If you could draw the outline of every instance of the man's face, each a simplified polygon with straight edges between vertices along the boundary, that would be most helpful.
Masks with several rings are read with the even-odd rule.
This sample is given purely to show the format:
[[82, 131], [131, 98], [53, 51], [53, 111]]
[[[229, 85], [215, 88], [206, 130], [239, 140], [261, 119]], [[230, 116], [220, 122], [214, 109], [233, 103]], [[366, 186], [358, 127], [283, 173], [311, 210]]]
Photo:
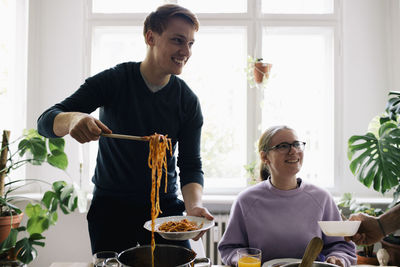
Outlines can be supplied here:
[[190, 57], [192, 53], [191, 49], [194, 42], [194, 35], [195, 31], [194, 26], [185, 20], [180, 18], [173, 18], [170, 19], [167, 27], [162, 34], [152, 33], [153, 41], [150, 45], [153, 45], [153, 56], [155, 60], [155, 63], [162, 73], [166, 75], [173, 74], [177, 75], [181, 73], [184, 66]]

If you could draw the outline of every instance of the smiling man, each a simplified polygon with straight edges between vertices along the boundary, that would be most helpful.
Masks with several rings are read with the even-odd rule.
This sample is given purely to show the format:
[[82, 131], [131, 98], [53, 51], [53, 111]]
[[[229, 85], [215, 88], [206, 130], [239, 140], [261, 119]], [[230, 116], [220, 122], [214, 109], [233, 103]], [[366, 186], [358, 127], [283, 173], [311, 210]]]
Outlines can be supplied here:
[[[92, 180], [94, 184], [93, 200], [87, 216], [92, 249], [93, 253], [100, 251], [109, 250], [120, 252], [128, 248], [140, 245], [150, 244], [151, 233], [143, 228], [145, 221], [150, 220], [150, 204], [151, 176], [147, 161], [149, 151], [147, 142], [122, 140], [100, 137], [101, 133], [118, 133], [139, 136], [148, 136], [157, 133], [167, 135], [172, 139], [173, 155], [167, 159], [168, 174], [167, 193], [160, 189], [161, 216], [181, 215], [185, 209], [188, 215], [200, 216], [212, 219], [211, 215], [202, 205], [203, 174], [200, 153], [200, 140], [203, 118], [198, 98], [183, 80], [175, 76], [181, 73], [184, 66], [191, 56], [195, 33], [200, 26], [194, 14], [181, 6], [169, 4], [161, 6], [147, 17], [144, 23], [144, 35], [147, 46], [147, 53], [144, 62], [129, 62], [123, 63], [89, 78], [74, 94], [45, 111], [38, 120], [38, 129], [41, 134], [48, 137], [59, 137], [69, 134], [80, 143], [99, 140], [99, 148], [96, 168]], [[177, 198], [177, 174], [175, 164], [180, 168], [179, 176], [184, 203]], [[173, 243], [189, 247], [189, 241], [177, 242], [164, 240], [156, 235], [156, 243]], [[99, 120], [88, 114], [100, 107], [100, 116]], [[178, 143], [179, 158], [174, 155]], [[164, 178], [160, 187], [165, 189]]]

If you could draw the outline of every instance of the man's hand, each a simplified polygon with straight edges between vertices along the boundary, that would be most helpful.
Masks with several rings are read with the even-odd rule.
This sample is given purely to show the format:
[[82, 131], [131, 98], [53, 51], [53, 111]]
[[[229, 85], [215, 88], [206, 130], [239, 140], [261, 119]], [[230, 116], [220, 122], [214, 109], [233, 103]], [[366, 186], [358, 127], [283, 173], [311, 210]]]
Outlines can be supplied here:
[[345, 240], [348, 241], [352, 240], [354, 242], [358, 245], [366, 245], [373, 244], [381, 240], [383, 237], [377, 221], [377, 218], [367, 215], [367, 214], [360, 213], [358, 214], [354, 214], [348, 219], [351, 221], [357, 220], [362, 222], [359, 228], [357, 233], [354, 236], [350, 237], [345, 237]]
[[[183, 199], [184, 197], [185, 207], [187, 215], [192, 216], [204, 217], [209, 220], [213, 220], [214, 219], [207, 209], [203, 207], [201, 202], [202, 196], [202, 187], [200, 184], [194, 183], [190, 183], [183, 186], [182, 191]], [[202, 231], [199, 235], [194, 238], [192, 239], [196, 241], [206, 232], [206, 231]]]
[[60, 113], [55, 117], [53, 129], [55, 134], [59, 136], [63, 136], [67, 134], [70, 134], [72, 138], [76, 139], [79, 143], [85, 143], [91, 141], [98, 140], [101, 133], [113, 133], [110, 129], [100, 121], [89, 115], [85, 113], [75, 112], [68, 112], [64, 113]]
[[[194, 207], [190, 210], [186, 210], [188, 216], [191, 216], [204, 217], [209, 220], [213, 220], [214, 218], [209, 212], [206, 208], [202, 207]], [[208, 231], [206, 230], [201, 232], [192, 240], [198, 241], [196, 240], [198, 240]]]
[[327, 263], [331, 263], [339, 266], [344, 267], [344, 265], [343, 261], [339, 258], [335, 256], [329, 256], [326, 260]]

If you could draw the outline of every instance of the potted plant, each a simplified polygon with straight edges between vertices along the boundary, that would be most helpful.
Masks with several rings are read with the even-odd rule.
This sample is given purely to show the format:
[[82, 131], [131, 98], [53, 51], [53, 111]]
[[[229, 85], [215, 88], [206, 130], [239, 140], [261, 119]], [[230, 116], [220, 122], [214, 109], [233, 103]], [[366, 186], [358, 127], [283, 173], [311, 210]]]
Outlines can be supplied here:
[[257, 161], [253, 161], [243, 166], [245, 169], [248, 177], [247, 178], [247, 185], [253, 185], [257, 183], [258, 182], [257, 177], [256, 171], [257, 169]]
[[247, 65], [246, 71], [249, 84], [251, 87], [255, 87], [260, 84], [264, 85], [265, 86], [269, 78], [271, 69], [273, 65], [269, 63], [265, 63], [262, 58], [254, 58], [250, 56], [248, 56]]
[[[372, 184], [373, 189], [383, 194], [389, 191], [393, 191], [393, 200], [389, 208], [397, 204], [400, 193], [400, 126], [399, 122], [400, 106], [400, 92], [395, 92], [390, 92], [385, 111], [382, 115], [376, 116], [370, 123], [368, 132], [364, 135], [357, 135], [351, 136], [348, 142], [348, 157], [350, 161], [350, 169], [360, 182], [369, 188]], [[389, 263], [393, 265], [400, 265], [400, 236], [393, 234], [381, 240], [382, 246], [390, 253], [390, 259]]]
[[[65, 142], [63, 138], [46, 138], [38, 134], [36, 130], [31, 129], [27, 131], [17, 140], [11, 143], [9, 141], [10, 135], [10, 131], [4, 131], [1, 145], [0, 170], [0, 221], [3, 219], [8, 221], [3, 228], [5, 232], [2, 240], [0, 228], [0, 260], [5, 261], [17, 261], [26, 265], [36, 258], [37, 254], [36, 246], [44, 246], [45, 237], [41, 234], [52, 225], [56, 224], [58, 218], [57, 211], [60, 208], [64, 214], [68, 214], [76, 209], [78, 205], [78, 194], [81, 195], [74, 186], [63, 181], [54, 182], [49, 190], [44, 192], [40, 201], [26, 198], [15, 194], [15, 191], [28, 184], [38, 182], [50, 185], [48, 182], [37, 179], [18, 179], [10, 180], [10, 173], [15, 170], [27, 164], [40, 165], [47, 163], [59, 169], [64, 170], [68, 167], [68, 161], [67, 156], [64, 152], [64, 148]], [[14, 204], [19, 201], [27, 201], [24, 212]], [[18, 226], [24, 213], [27, 217], [26, 225]], [[17, 151], [13, 152], [10, 149], [16, 141], [19, 141]]]
[[[353, 198], [351, 193], [344, 193], [338, 204], [340, 210], [343, 215], [343, 209], [347, 209], [349, 214], [360, 213], [365, 213], [371, 216], [379, 216], [385, 212], [379, 208], [373, 208], [370, 204], [366, 204], [358, 203]], [[375, 243], [370, 245], [363, 245], [358, 247], [357, 254], [357, 264], [380, 265], [374, 252]]]

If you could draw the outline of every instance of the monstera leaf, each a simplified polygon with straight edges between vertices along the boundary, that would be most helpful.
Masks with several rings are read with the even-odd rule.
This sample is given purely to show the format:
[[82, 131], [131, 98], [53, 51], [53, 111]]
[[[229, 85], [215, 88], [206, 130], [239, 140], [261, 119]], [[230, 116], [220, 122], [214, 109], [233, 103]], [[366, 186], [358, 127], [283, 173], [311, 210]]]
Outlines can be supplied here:
[[393, 91], [388, 94], [391, 96], [395, 96], [393, 97], [392, 97], [388, 100], [386, 108], [386, 112], [388, 113], [388, 116], [391, 120], [396, 121], [398, 116], [400, 113], [400, 92], [397, 92]]
[[357, 178], [361, 182], [366, 186], [369, 187], [373, 185], [374, 190], [383, 193], [399, 185], [400, 181], [400, 130], [395, 122], [391, 121], [387, 121], [382, 123], [377, 134], [377, 136], [370, 132], [364, 135], [356, 135], [351, 137], [348, 142], [348, 157], [351, 162], [350, 164], [350, 168], [352, 172]]

